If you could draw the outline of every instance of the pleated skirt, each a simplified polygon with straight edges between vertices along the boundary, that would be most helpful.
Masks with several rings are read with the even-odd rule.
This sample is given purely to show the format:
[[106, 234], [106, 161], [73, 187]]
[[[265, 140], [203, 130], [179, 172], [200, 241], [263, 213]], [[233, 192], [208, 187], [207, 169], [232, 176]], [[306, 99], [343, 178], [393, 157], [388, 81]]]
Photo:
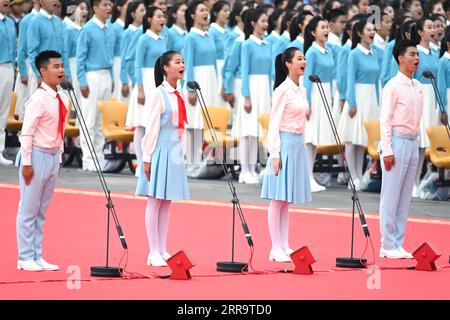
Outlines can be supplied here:
[[280, 131], [281, 146], [280, 151], [280, 156], [282, 167], [276, 177], [272, 166], [272, 159], [270, 156], [267, 163], [261, 193], [261, 198], [284, 201], [294, 204], [303, 204], [312, 200], [311, 195], [309, 173], [303, 134], [297, 134]]
[[151, 95], [152, 91], [156, 89], [154, 77], [154, 68], [143, 68], [142, 71], [143, 79], [143, 83], [145, 98], [145, 105], [138, 103], [138, 85], [135, 85], [131, 93], [128, 110], [127, 112], [126, 125], [128, 127], [136, 127], [141, 126], [145, 127], [146, 111], [147, 108], [151, 108], [152, 104], [151, 99]]
[[439, 117], [439, 107], [437, 104], [432, 84], [422, 84], [423, 100], [423, 107], [419, 130], [419, 148], [426, 148], [430, 146], [429, 139], [426, 132], [426, 128], [431, 126], [440, 124]]

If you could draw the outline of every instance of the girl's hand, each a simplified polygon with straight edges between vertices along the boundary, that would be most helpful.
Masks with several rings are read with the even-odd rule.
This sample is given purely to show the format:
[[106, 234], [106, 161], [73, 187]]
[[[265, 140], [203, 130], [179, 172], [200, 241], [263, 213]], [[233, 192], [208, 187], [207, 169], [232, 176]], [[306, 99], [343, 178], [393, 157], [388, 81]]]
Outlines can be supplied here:
[[278, 176], [279, 170], [281, 170], [282, 166], [282, 163], [280, 158], [272, 158], [272, 165], [274, 172], [275, 176]]
[[355, 116], [357, 112], [357, 108], [356, 107], [354, 108], [349, 108], [349, 114], [350, 118], [353, 118]]
[[251, 100], [248, 96], [247, 98], [246, 96], [244, 104], [244, 108], [247, 113], [251, 113], [252, 109], [252, 105]]
[[197, 101], [197, 97], [195, 92], [189, 92], [188, 95], [188, 99], [189, 103], [193, 106], [195, 106]]

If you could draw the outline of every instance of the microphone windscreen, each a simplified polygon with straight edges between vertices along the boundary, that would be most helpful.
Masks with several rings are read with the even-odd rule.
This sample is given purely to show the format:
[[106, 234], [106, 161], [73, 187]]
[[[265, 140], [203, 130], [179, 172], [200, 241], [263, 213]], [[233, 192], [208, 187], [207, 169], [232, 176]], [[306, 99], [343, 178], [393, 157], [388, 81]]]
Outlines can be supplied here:
[[423, 71], [422, 75], [426, 78], [430, 78], [428, 79], [434, 78], [434, 76], [432, 72], [430, 71]]
[[67, 90], [73, 90], [73, 86], [72, 85], [69, 81], [65, 80], [61, 81], [60, 85], [62, 89]]
[[193, 90], [197, 89], [197, 83], [194, 81], [188, 81], [187, 84], [188, 88], [192, 89]]
[[316, 75], [311, 74], [309, 77], [309, 80], [312, 82], [320, 82], [320, 78]]

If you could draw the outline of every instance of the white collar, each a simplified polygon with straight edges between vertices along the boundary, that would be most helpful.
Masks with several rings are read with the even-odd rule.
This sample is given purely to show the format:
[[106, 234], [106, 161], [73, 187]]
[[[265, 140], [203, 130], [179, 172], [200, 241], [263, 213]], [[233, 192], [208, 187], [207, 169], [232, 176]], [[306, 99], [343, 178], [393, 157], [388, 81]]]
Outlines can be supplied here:
[[346, 41], [346, 45], [350, 46], [351, 47], [352, 46], [352, 42], [351, 39], [349, 39]]
[[298, 35], [296, 39], [300, 42], [303, 43], [304, 43], [304, 38], [300, 35]]
[[430, 49], [428, 49], [420, 45], [417, 45], [417, 49], [427, 55], [430, 54]]
[[125, 24], [124, 21], [123, 21], [119, 18], [117, 18], [115, 22], [116, 23], [123, 28], [124, 28]]
[[34, 8], [33, 8], [31, 12], [33, 14], [37, 14], [40, 12]]
[[288, 76], [287, 76], [285, 81], [288, 86], [296, 92], [297, 92], [302, 88], [301, 83], [300, 81], [299, 84], [300, 85], [296, 85], [292, 79]]
[[92, 18], [92, 21], [100, 27], [101, 29], [106, 28], [109, 26], [105, 23], [104, 23], [101, 21], [94, 15]]
[[186, 30], [181, 28], [175, 24], [172, 26], [180, 35], [184, 35], [188, 32]]
[[193, 27], [189, 30], [196, 33], [201, 36], [206, 36], [208, 35], [207, 31], [204, 31], [199, 29], [195, 27]]
[[149, 29], [146, 32], [147, 36], [148, 35], [155, 40], [162, 39], [164, 38], [162, 36], [155, 33]]
[[261, 44], [266, 43], [263, 39], [260, 39], [255, 36], [253, 35], [254, 34], [250, 35], [249, 39], [253, 40], [255, 42], [259, 45], [263, 45]]
[[270, 35], [278, 39], [280, 36], [280, 34], [274, 30], [273, 29]]
[[440, 46], [435, 44], [436, 43], [431, 42], [429, 43], [430, 49], [432, 49], [438, 51], [440, 50]]
[[413, 84], [414, 80], [414, 78], [412, 79], [407, 76], [404, 74], [399, 70], [397, 74], [397, 77], [401, 80], [409, 84]]
[[56, 96], [58, 92], [54, 90], [43, 81], [42, 80], [41, 87], [54, 98], [56, 98]]
[[366, 55], [372, 54], [372, 50], [371, 49], [369, 50], [364, 47], [359, 43], [358, 42], [357, 47], [358, 49]]
[[226, 32], [226, 30], [222, 27], [216, 23], [213, 23], [209, 26], [212, 28], [213, 28], [223, 34], [227, 33]]
[[[340, 37], [332, 32], [329, 32], [328, 37], [328, 42], [329, 42], [336, 45], [340, 45]], [[330, 38], [331, 36], [331, 40]]]
[[47, 11], [42, 8], [41, 8], [39, 12], [41, 14], [45, 16], [46, 18], [51, 19], [53, 16], [47, 12]]
[[177, 90], [174, 88], [173, 88], [167, 80], [164, 80], [162, 84], [164, 88], [165, 88], [168, 93], [173, 93]]
[[282, 35], [283, 36], [290, 40], [290, 35], [288, 31], [286, 30], [285, 30]]
[[386, 39], [385, 39], [382, 37], [377, 33], [375, 33], [375, 37], [376, 39], [375, 41], [379, 43], [384, 44], [386, 43]]
[[313, 46], [318, 50], [319, 50], [321, 54], [325, 54], [327, 52], [327, 48], [325, 48], [321, 46], [314, 41], [312, 45]]
[[446, 52], [445, 52], [443, 56], [448, 59], [450, 59], [450, 53]]
[[0, 14], [0, 20], [3, 20], [7, 17], [1, 13]]
[[68, 26], [75, 29], [79, 31], [80, 29], [81, 31], [81, 26], [76, 23], [68, 18], [69, 17], [65, 17], [64, 20]]
[[128, 29], [130, 29], [131, 31], [135, 31], [139, 28], [134, 25], [135, 24], [130, 24], [128, 27]]
[[238, 34], [239, 36], [244, 34], [245, 35], [243, 31], [237, 26], [234, 28], [234, 32]]

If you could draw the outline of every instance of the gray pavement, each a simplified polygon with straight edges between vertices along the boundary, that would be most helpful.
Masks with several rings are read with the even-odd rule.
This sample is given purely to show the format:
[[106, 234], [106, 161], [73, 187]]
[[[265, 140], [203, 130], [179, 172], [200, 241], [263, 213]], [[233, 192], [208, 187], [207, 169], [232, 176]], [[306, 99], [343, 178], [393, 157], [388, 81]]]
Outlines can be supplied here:
[[[334, 183], [325, 191], [317, 193], [313, 193], [313, 201], [305, 206], [307, 207], [324, 208], [329, 209], [346, 210], [350, 211], [352, 207], [351, 194], [347, 187], [335, 183], [335, 179], [333, 179]], [[229, 201], [231, 197], [227, 183], [225, 179], [216, 180], [198, 179], [189, 179], [190, 190], [192, 199], [201, 199]], [[101, 186], [96, 173], [85, 172], [77, 168], [62, 168], [58, 182], [58, 186], [62, 187], [101, 190]], [[443, 218], [450, 219], [450, 203], [442, 201], [426, 201], [414, 198], [409, 215], [415, 216]], [[124, 169], [120, 174], [114, 174], [106, 173], [105, 177], [109, 187], [112, 192], [122, 192], [133, 193], [136, 185], [136, 178], [128, 169]], [[267, 204], [268, 201], [260, 198], [261, 185], [248, 185], [240, 184], [233, 180], [238, 196], [242, 203], [260, 203]], [[377, 213], [379, 209], [379, 193], [359, 192], [358, 194], [363, 211], [369, 213]], [[0, 166], [0, 182], [18, 183], [18, 168], [11, 166]]]

